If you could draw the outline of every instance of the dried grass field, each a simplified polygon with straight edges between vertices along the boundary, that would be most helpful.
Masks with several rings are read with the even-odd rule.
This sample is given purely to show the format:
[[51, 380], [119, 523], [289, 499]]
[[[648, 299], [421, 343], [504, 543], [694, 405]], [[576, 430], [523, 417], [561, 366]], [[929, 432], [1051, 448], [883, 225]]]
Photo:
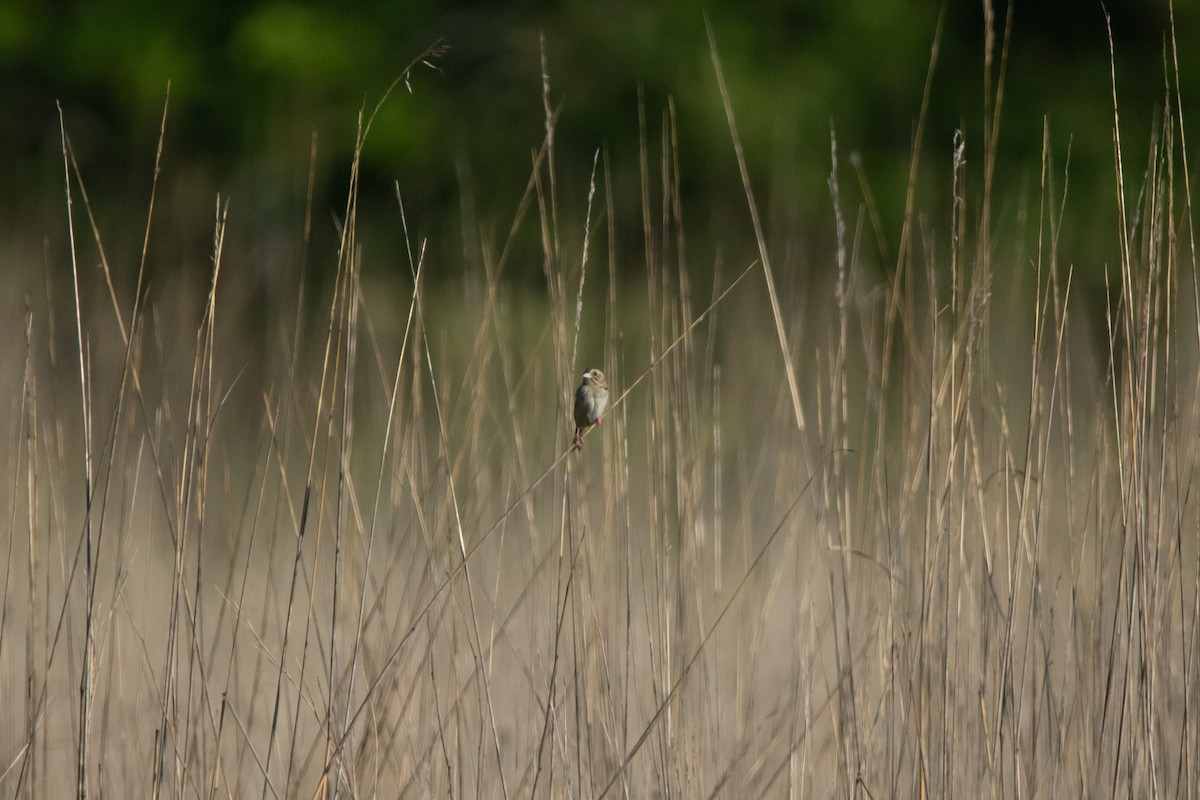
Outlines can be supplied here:
[[[1063, 208], [1090, 200], [1069, 194], [1069, 168], [1050, 135], [1019, 224], [998, 235], [992, 188], [999, 121], [985, 140], [914, 146], [913, 176], [927, 157], [952, 163], [943, 221], [913, 195], [882, 266], [878, 219], [831, 140], [828, 237], [809, 277], [780, 255], [746, 177], [745, 262], [690, 246], [680, 175], [694, 169], [673, 147], [671, 109], [643, 127], [640, 231], [617, 228], [610, 154], [599, 150], [584, 188], [559, 184], [552, 116], [499, 235], [464, 226], [464, 281], [442, 281], [397, 187], [393, 211], [406, 251], [381, 253], [358, 227], [358, 163], [350, 169], [336, 250], [311, 252], [264, 285], [250, 253], [225, 247], [239, 207], [218, 198], [205, 288], [163, 271], [149, 281], [134, 263], [112, 263], [63, 126], [62, 244], [8, 245], [0, 306], [7, 345], [0, 359], [0, 399], [7, 411], [0, 453], [0, 679], [7, 723], [0, 732], [0, 794], [16, 797], [1151, 797], [1199, 796], [1197, 638], [1200, 609], [1199, 389], [1200, 297], [1185, 130], [1178, 91], [1169, 92], [1148, 153], [1124, 152], [1114, 103], [1112, 258], [1103, 292], [1082, 296], [1076, 264], [1058, 247]], [[572, 391], [588, 367], [604, 368], [614, 400], [580, 453], [570, 452]], [[517, 237], [532, 237], [542, 263], [539, 286], [510, 280]], [[169, 213], [153, 196], [120, 235], [155, 240]], [[740, 162], [735, 98], [725, 97], [731, 160]], [[619, 240], [641, 242], [639, 264], [621, 263]]]

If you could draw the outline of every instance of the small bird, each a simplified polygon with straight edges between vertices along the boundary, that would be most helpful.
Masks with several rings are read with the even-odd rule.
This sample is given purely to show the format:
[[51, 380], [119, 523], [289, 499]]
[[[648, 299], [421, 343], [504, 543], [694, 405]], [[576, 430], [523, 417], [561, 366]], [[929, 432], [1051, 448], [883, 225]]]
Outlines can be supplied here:
[[581, 450], [583, 445], [583, 433], [594, 424], [599, 425], [602, 421], [601, 417], [607, 405], [609, 394], [604, 374], [598, 369], [593, 368], [584, 373], [582, 382], [575, 392], [574, 417], [576, 425], [573, 443], [574, 450]]

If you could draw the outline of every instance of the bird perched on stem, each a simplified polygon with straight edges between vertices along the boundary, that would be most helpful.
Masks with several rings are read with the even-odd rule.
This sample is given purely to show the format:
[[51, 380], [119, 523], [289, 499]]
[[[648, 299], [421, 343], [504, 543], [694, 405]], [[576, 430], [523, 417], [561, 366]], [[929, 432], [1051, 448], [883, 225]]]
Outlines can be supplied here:
[[599, 425], [602, 421], [601, 417], [608, 403], [608, 389], [604, 374], [598, 369], [593, 368], [584, 373], [582, 381], [575, 394], [574, 410], [575, 430], [573, 444], [574, 450], [581, 450], [583, 445], [583, 433], [594, 424]]

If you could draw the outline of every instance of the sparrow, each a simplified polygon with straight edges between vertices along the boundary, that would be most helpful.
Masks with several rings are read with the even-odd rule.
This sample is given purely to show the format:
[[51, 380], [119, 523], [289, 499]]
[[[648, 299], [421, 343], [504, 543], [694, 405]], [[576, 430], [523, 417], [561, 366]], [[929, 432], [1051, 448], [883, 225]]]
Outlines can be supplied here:
[[574, 418], [576, 425], [573, 443], [573, 450], [581, 450], [583, 445], [583, 433], [594, 424], [599, 425], [602, 421], [601, 417], [607, 405], [609, 394], [604, 374], [598, 369], [593, 368], [583, 374], [582, 382], [576, 390], [574, 406]]

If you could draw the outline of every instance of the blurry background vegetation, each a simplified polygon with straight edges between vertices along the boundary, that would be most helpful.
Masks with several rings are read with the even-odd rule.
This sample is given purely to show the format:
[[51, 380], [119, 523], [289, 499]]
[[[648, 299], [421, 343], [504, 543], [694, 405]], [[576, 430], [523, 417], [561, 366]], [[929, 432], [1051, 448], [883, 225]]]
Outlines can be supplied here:
[[[262, 271], [296, 268], [300, 254], [311, 148], [316, 143], [313, 248], [336, 241], [332, 215], [343, 209], [358, 112], [370, 107], [413, 59], [436, 42], [445, 48], [382, 109], [365, 152], [361, 202], [367, 270], [407, 270], [406, 261], [388, 255], [401, 240], [394, 194], [398, 181], [416, 233], [431, 236], [433, 280], [455, 278], [464, 268], [464, 208], [474, 240], [502, 246], [544, 132], [540, 40], [544, 36], [552, 104], [560, 109], [557, 143], [561, 201], [582, 206], [594, 151], [603, 147], [610, 160], [626, 269], [636, 269], [641, 246], [639, 194], [639, 103], [645, 111], [648, 151], [660, 152], [664, 112], [674, 102], [689, 246], [706, 253], [694, 266], [709, 270], [716, 249], [753, 258], [746, 211], [709, 54], [703, 13], [711, 19], [770, 238], [785, 271], [801, 277], [820, 269], [834, 243], [828, 189], [830, 124], [837, 132], [850, 211], [867, 196], [847, 157], [855, 153], [880, 212], [882, 242], [871, 236], [863, 258], [886, 272], [899, 235], [911, 145], [939, 15], [945, 14], [924, 144], [918, 208], [932, 216], [949, 210], [952, 138], [961, 128], [976, 177], [982, 164], [984, 3], [857, 0], [666, 2], [416, 2], [377, 0], [355, 3], [104, 0], [73, 2], [2, 0], [0, 4], [0, 198], [3, 229], [34, 242], [61, 241], [64, 218], [57, 99], [117, 270], [137, 263], [164, 100], [170, 87], [160, 203], [149, 268], [207, 272], [216, 193], [231, 200], [231, 241]], [[1127, 169], [1138, 170], [1162, 105], [1170, 10], [1167, 0], [1113, 0], [1090, 3], [1020, 3], [1015, 6], [1004, 90], [997, 185], [996, 230], [1017, 234], [1020, 205], [1036, 201], [1044, 117], [1060, 177], [1070, 149], [1070, 199], [1062, 243], [1082, 282], [1100, 285], [1104, 261], [1114, 262], [1111, 92], [1104, 8], [1112, 15]], [[1200, 6], [1184, 2], [1175, 9], [1184, 104], [1200, 86], [1200, 63], [1187, 48], [1200, 22]], [[542, 281], [536, 230], [508, 274], [514, 281]], [[998, 4], [994, 15], [1001, 34], [1008, 8]], [[334, 259], [313, 257], [317, 270]]]

